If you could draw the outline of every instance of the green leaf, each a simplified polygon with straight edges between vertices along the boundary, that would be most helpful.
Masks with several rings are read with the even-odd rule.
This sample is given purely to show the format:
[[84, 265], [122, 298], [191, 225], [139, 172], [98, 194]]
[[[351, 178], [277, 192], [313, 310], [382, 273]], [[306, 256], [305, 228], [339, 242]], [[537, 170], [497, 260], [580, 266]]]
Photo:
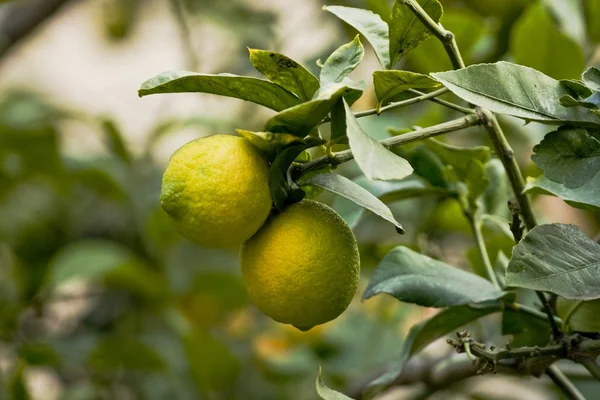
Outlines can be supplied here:
[[576, 95], [580, 97], [586, 97], [591, 96], [593, 92], [581, 81], [572, 79], [563, 79], [558, 82], [564, 86], [568, 88]]
[[559, 128], [558, 130], [546, 134], [543, 140], [533, 148], [534, 153], [531, 157], [547, 178], [558, 183], [562, 183], [568, 188], [576, 188], [583, 185], [594, 177], [600, 170], [600, 141], [589, 135], [585, 129], [577, 128]]
[[[182, 338], [183, 340], [186, 358], [188, 362], [190, 375], [193, 383], [203, 392], [214, 393], [215, 390], [231, 388], [239, 374], [241, 369], [240, 362], [230, 350], [220, 341], [216, 339], [208, 332], [201, 330], [194, 330]], [[200, 396], [200, 398], [206, 398], [206, 396]]]
[[471, 322], [490, 314], [500, 311], [502, 308], [502, 303], [495, 301], [490, 302], [477, 305], [471, 304], [447, 308], [442, 310], [432, 317], [412, 327], [403, 344], [401, 352], [394, 362], [386, 372], [368, 384], [365, 390], [365, 397], [370, 398], [388, 387], [402, 374], [405, 365], [411, 356], [422, 350], [428, 345], [439, 338]]
[[587, 86], [589, 88], [595, 91], [600, 91], [600, 69], [593, 67], [589, 67], [582, 75], [582, 80]]
[[88, 239], [79, 241], [61, 249], [50, 261], [48, 283], [52, 285], [60, 284], [75, 278], [80, 279], [93, 279], [104, 275], [121, 267], [139, 263], [139, 261], [130, 249], [118, 243], [107, 240], [95, 239]]
[[269, 174], [269, 185], [271, 194], [275, 207], [279, 210], [283, 210], [285, 206], [299, 201], [303, 199], [305, 194], [291, 178], [290, 171], [292, 163], [304, 150], [325, 143], [320, 139], [309, 138], [299, 143], [294, 143], [278, 154], [271, 166]]
[[300, 187], [310, 185], [319, 187], [345, 198], [364, 208], [369, 210], [384, 219], [392, 223], [400, 234], [405, 232], [400, 223], [398, 223], [389, 209], [384, 203], [368, 191], [344, 176], [333, 174], [320, 174], [299, 182]]
[[413, 170], [409, 163], [404, 159], [391, 152], [378, 142], [365, 133], [361, 128], [347, 103], [344, 103], [345, 109], [348, 140], [356, 161], [361, 170], [369, 179], [378, 180], [399, 180], [411, 174]]
[[331, 111], [330, 132], [330, 140], [338, 144], [348, 144], [348, 139], [346, 133], [347, 129], [346, 122], [346, 117], [344, 103], [342, 99], [339, 99], [334, 105]]
[[161, 371], [165, 369], [166, 365], [165, 361], [152, 348], [136, 338], [124, 336], [105, 336], [90, 353], [88, 359], [88, 363], [93, 370], [108, 372], [121, 369], [127, 370], [146, 371]]
[[548, 323], [537, 318], [521, 312], [514, 311], [510, 309], [504, 309], [502, 317], [502, 335], [513, 335], [511, 346], [515, 347], [528, 346], [544, 346], [548, 344], [549, 340], [550, 327]]
[[378, 108], [386, 102], [401, 93], [412, 88], [420, 89], [433, 88], [440, 86], [438, 82], [427, 75], [420, 74], [408, 71], [389, 70], [387, 71], [375, 71], [373, 74], [373, 80], [375, 91], [378, 101]]
[[486, 174], [486, 170], [485, 165], [476, 159], [471, 159], [468, 165], [467, 174], [465, 179], [469, 193], [469, 200], [474, 201], [480, 197], [486, 190], [490, 182]]
[[[385, 203], [390, 203], [414, 197], [432, 195], [443, 197], [451, 196], [452, 192], [443, 188], [432, 186], [422, 178], [416, 175], [412, 175], [398, 181], [374, 181], [370, 180], [364, 176], [360, 176], [353, 181], [362, 187]], [[333, 203], [333, 207], [353, 229], [356, 226], [364, 213], [364, 209], [356, 204], [343, 198], [336, 198]]]
[[563, 319], [563, 324], [568, 332], [600, 332], [600, 320], [597, 315], [600, 315], [600, 300], [587, 301], [573, 300], [566, 299], [559, 297], [557, 300], [556, 306], [558, 315]]
[[130, 152], [128, 151], [122, 134], [113, 121], [108, 119], [103, 119], [101, 123], [106, 139], [107, 144], [111, 152], [118, 158], [127, 164], [131, 164], [133, 158]]
[[[403, 2], [402, 0], [396, 0], [393, 7], [389, 28], [390, 55], [392, 67], [406, 54], [416, 47], [432, 34], [429, 30]], [[436, 0], [417, 0], [426, 13], [437, 23], [440, 19], [443, 13], [441, 4]]]
[[140, 97], [153, 94], [170, 93], [200, 92], [232, 97], [255, 103], [277, 111], [289, 108], [301, 103], [300, 99], [290, 92], [278, 85], [263, 79], [227, 74], [210, 75], [184, 71], [168, 71], [160, 74], [144, 82], [138, 92]]
[[536, 69], [556, 79], [567, 78], [577, 78], [585, 66], [585, 58], [582, 50], [574, 40], [567, 36], [558, 29], [548, 11], [538, 2], [529, 7], [516, 23], [511, 33], [510, 48], [516, 62]]
[[590, 40], [597, 43], [600, 42], [600, 26], [597, 22], [600, 18], [600, 2], [593, 0], [584, 0], [584, 7], [587, 26], [588, 35]]
[[302, 137], [308, 135], [310, 131], [317, 127], [330, 112], [337, 101], [344, 97], [350, 96], [354, 99], [361, 96], [364, 86], [357, 84], [352, 85], [345, 79], [343, 83], [327, 85], [321, 88], [314, 99], [303, 103], [285, 110], [277, 114], [268, 120], [265, 127], [265, 131], [280, 133], [287, 133]]
[[324, 6], [323, 9], [335, 15], [339, 18], [353, 27], [367, 39], [373, 48], [380, 63], [383, 68], [387, 69], [391, 68], [389, 49], [389, 29], [387, 24], [383, 21], [379, 15], [367, 10], [356, 8], [340, 6]]
[[465, 179], [468, 175], [470, 170], [472, 160], [478, 161], [482, 164], [486, 164], [490, 160], [491, 154], [490, 148], [486, 146], [466, 147], [460, 147], [447, 144], [435, 139], [429, 139], [423, 142], [426, 146], [428, 148], [438, 156], [444, 165], [450, 165], [455, 169], [460, 179]]
[[361, 62], [364, 55], [364, 48], [360, 40], [359, 35], [357, 35], [352, 42], [345, 44], [334, 51], [326, 60], [321, 69], [320, 76], [320, 80], [322, 84], [333, 83], [341, 83], [359, 64]]
[[506, 294], [495, 288], [490, 282], [476, 275], [451, 266], [433, 259], [402, 246], [398, 246], [389, 252], [378, 265], [362, 298], [367, 299], [380, 293], [387, 293], [402, 301], [429, 307], [448, 307], [499, 299]]
[[506, 281], [507, 286], [524, 288], [549, 292], [569, 299], [580, 300], [590, 300], [600, 298], [600, 245], [589, 239], [576, 225], [560, 224], [540, 225], [531, 230], [521, 242], [513, 248], [513, 254], [508, 267]]
[[537, 193], [550, 194], [559, 197], [573, 207], [589, 209], [596, 211], [600, 211], [600, 174], [596, 174], [596, 176], [583, 185], [577, 188], [568, 188], [561, 184], [552, 181], [543, 176], [536, 178], [528, 178], [525, 192], [532, 193]]
[[269, 161], [273, 161], [275, 155], [281, 152], [286, 147], [295, 142], [301, 142], [301, 139], [293, 135], [284, 133], [260, 132], [254, 132], [240, 129], [236, 129], [236, 133], [252, 143]]
[[[445, 29], [453, 33], [464, 62], [468, 65], [473, 63], [475, 58], [479, 58], [478, 45], [484, 43], [488, 38], [488, 29], [485, 18], [482, 18], [481, 15], [464, 7], [459, 9], [450, 7], [444, 11], [443, 20], [443, 25]], [[416, 72], [426, 73], [452, 70], [453, 67], [442, 43], [436, 38], [430, 38], [420, 44], [418, 48], [414, 49], [404, 60], [407, 64], [407, 68]]]
[[324, 384], [322, 377], [322, 370], [319, 366], [319, 373], [316, 382], [316, 389], [318, 394], [321, 399], [326, 400], [352, 400], [351, 398], [341, 393], [331, 389]]
[[560, 82], [531, 68], [506, 62], [498, 62], [494, 64], [484, 64], [474, 65], [461, 70], [433, 73], [434, 77], [454, 93], [466, 101], [488, 109], [494, 112], [511, 115], [528, 120], [551, 124], [561, 124], [568, 122], [577, 125], [592, 126], [600, 123], [600, 119], [588, 110], [577, 108], [566, 108], [560, 105], [560, 99], [563, 95], [571, 93]]
[[271, 81], [277, 84], [298, 96], [303, 101], [307, 101], [311, 99], [314, 94], [319, 88], [319, 82], [317, 78], [302, 65], [288, 57], [279, 53], [263, 50], [253, 49], [249, 49], [251, 63], [254, 67]]

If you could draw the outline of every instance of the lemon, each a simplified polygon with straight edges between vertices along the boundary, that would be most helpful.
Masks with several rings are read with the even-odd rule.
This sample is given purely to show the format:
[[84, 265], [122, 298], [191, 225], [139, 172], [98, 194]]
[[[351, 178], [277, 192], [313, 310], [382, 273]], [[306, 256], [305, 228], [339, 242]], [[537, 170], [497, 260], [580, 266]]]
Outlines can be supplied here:
[[336, 212], [324, 204], [310, 200], [304, 200], [288, 207], [280, 213], [271, 217], [256, 235], [242, 245], [241, 252], [241, 262], [243, 278], [249, 297], [256, 307], [276, 321], [292, 325], [303, 331], [337, 318], [348, 306], [356, 292], [359, 281], [360, 269], [360, 262], [357, 244], [351, 229]]
[[245, 138], [220, 134], [194, 140], [179, 148], [170, 159], [162, 180], [161, 205], [173, 220], [178, 231], [190, 241], [207, 247], [221, 248], [239, 245], [256, 233], [266, 220], [270, 211], [272, 202], [268, 185], [268, 164]]

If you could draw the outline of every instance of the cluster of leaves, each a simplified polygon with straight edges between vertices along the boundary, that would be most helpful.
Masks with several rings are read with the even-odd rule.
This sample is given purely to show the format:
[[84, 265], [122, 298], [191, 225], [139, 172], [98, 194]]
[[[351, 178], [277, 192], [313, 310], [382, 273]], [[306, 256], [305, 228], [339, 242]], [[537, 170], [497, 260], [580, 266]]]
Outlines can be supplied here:
[[[355, 204], [343, 202], [336, 207], [351, 225], [356, 225], [365, 207], [402, 229], [384, 203], [429, 194], [457, 200], [465, 214], [479, 225], [483, 220], [502, 221], [485, 199], [493, 170], [498, 166], [487, 147], [457, 148], [429, 138], [421, 144], [393, 152], [364, 132], [349, 107], [364, 91], [364, 82], [357, 83], [348, 77], [361, 61], [364, 51], [358, 36], [353, 41], [338, 48], [322, 63], [319, 79], [297, 62], [281, 54], [259, 50], [250, 50], [250, 61], [269, 81], [249, 77], [173, 72], [162, 74], [144, 83], [139, 95], [178, 92], [205, 92], [234, 97], [264, 105], [279, 112], [265, 123], [264, 132], [237, 131], [265, 153], [271, 162], [271, 189], [275, 204], [279, 209], [304, 197], [303, 187], [314, 186], [330, 191]], [[429, 31], [402, 1], [396, 1], [386, 20], [367, 10], [337, 6], [323, 8], [355, 28], [371, 45], [383, 70], [373, 72], [373, 84], [378, 101], [377, 113], [385, 104], [410, 97], [408, 90], [445, 87], [465, 101], [495, 112], [559, 127], [534, 148], [533, 160], [544, 173], [543, 177], [529, 181], [527, 190], [552, 193], [577, 206], [597, 207], [597, 180], [600, 175], [600, 122], [599, 107], [600, 71], [593, 67], [585, 71], [581, 80], [566, 79], [558, 81], [532, 68], [506, 62], [474, 65], [464, 69], [427, 75], [392, 69], [401, 59], [429, 36]], [[444, 310], [412, 329], [394, 366], [369, 385], [369, 393], [374, 394], [391, 383], [400, 374], [407, 359], [436, 339], [465, 324], [495, 312], [504, 312], [506, 333], [518, 333], [520, 328], [514, 326], [514, 313], [503, 306], [515, 302], [515, 293], [494, 286], [490, 281], [401, 246], [390, 251], [377, 267], [363, 296], [367, 299], [380, 293], [388, 293], [401, 301]], [[499, 269], [500, 280], [509, 288], [535, 289], [560, 296], [563, 309], [579, 309], [581, 302], [600, 299], [598, 271], [600, 247], [572, 225], [551, 224], [532, 229]], [[353, 182], [326, 169], [314, 171], [304, 177], [292, 173], [292, 165], [307, 162], [305, 156], [299, 157], [305, 150], [323, 144], [347, 144], [364, 176]], [[419, 4], [436, 24], [442, 17], [442, 9], [437, 0], [419, 0]], [[324, 387], [319, 377], [317, 388], [324, 399], [339, 396]], [[326, 120], [331, 122], [330, 137], [323, 139], [318, 127]], [[592, 322], [577, 325], [579, 331], [589, 331], [596, 326]], [[528, 20], [524, 20], [518, 30], [528, 31]], [[563, 322], [568, 329], [572, 311]], [[547, 334], [540, 340], [544, 345], [550, 340]], [[540, 8], [530, 12], [530, 16], [544, 11]], [[515, 49], [517, 59], [524, 50]], [[335, 167], [336, 157], [331, 155], [331, 162]]]

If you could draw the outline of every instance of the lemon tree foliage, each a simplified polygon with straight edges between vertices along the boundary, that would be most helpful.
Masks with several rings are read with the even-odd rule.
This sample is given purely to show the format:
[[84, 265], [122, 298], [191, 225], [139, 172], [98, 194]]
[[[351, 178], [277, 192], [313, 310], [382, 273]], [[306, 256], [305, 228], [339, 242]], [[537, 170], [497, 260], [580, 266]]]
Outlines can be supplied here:
[[512, 257], [508, 266], [506, 280], [507, 285], [551, 292], [568, 299], [579, 300], [590, 300], [600, 298], [598, 287], [600, 283], [600, 245], [587, 237], [580, 229], [573, 225], [563, 224], [550, 224], [536, 227], [514, 248]]
[[581, 128], [563, 128], [556, 131], [548, 133], [540, 143], [533, 148], [534, 153], [531, 158], [544, 172], [545, 177], [555, 182], [563, 184], [570, 189], [576, 189], [594, 178], [600, 170], [600, 131], [590, 132]]
[[[582, 398], [551, 364], [558, 359], [577, 361], [598, 379], [600, 275], [600, 245], [573, 224], [537, 224], [535, 194], [552, 195], [585, 212], [586, 230], [597, 230], [600, 205], [600, 70], [593, 66], [598, 43], [597, 2], [483, 2], [477, 1], [447, 2], [446, 13], [438, 0], [365, 0], [325, 6], [322, 17], [334, 24], [336, 16], [347, 34], [316, 62], [274, 51], [249, 48], [249, 61], [234, 68], [264, 77], [182, 71], [164, 72], [142, 83], [137, 94], [200, 93], [231, 97], [267, 108], [225, 124], [220, 117], [165, 123], [153, 130], [142, 157], [130, 148], [114, 119], [91, 117], [99, 134], [113, 163], [83, 161], [60, 155], [59, 122], [72, 116], [19, 94], [8, 105], [0, 98], [0, 300], [0, 350], [10, 343], [0, 397], [28, 398], [27, 377], [32, 366], [58, 369], [69, 357], [86, 366], [84, 377], [103, 397], [115, 390], [145, 398], [297, 398], [298, 376], [314, 375], [316, 365], [324, 364], [328, 389], [319, 370], [315, 389], [322, 399], [374, 398], [396, 384], [418, 384], [427, 396], [475, 373], [502, 372], [501, 366], [521, 375], [549, 374], [569, 398]], [[76, 327], [57, 327], [49, 340], [38, 331], [64, 290], [80, 286], [92, 297]], [[192, 140], [173, 153], [164, 172], [151, 166], [155, 146], [170, 130], [199, 126], [212, 133]], [[229, 2], [239, 19], [227, 27], [246, 40], [247, 27], [272, 17], [240, 2]], [[427, 319], [415, 322], [402, 342], [397, 333], [411, 317], [405, 303], [430, 309]], [[450, 335], [457, 354], [421, 355], [427, 346]], [[220, 21], [223, 2], [206, 2], [200, 12]], [[187, 20], [181, 11], [195, 2], [173, 2], [174, 15], [186, 32]], [[378, 70], [365, 72], [364, 58], [379, 61]], [[511, 344], [496, 350], [500, 335], [511, 335]], [[293, 382], [293, 390], [277, 391], [278, 382]], [[59, 378], [74, 379], [71, 370], [60, 372]], [[513, 152], [511, 141], [528, 138]], [[239, 337], [252, 337], [252, 344], [240, 344]], [[260, 44], [272, 32], [260, 30]], [[522, 120], [496, 118], [494, 112]], [[527, 141], [545, 135], [534, 147]], [[367, 4], [370, 10], [347, 6]]]
[[363, 295], [363, 299], [367, 299], [381, 293], [387, 293], [403, 301], [429, 307], [446, 307], [463, 305], [473, 303], [480, 303], [501, 298], [506, 294], [497, 289], [487, 280], [469, 272], [464, 271], [418, 253], [405, 247], [401, 246], [390, 251], [376, 268], [370, 282]]

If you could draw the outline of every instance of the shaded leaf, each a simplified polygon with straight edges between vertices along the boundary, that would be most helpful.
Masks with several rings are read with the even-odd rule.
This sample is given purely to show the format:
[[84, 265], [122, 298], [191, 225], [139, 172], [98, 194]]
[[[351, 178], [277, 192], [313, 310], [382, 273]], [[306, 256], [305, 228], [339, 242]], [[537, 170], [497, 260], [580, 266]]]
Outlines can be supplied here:
[[569, 128], [561, 128], [555, 131], [546, 134], [543, 140], [533, 148], [534, 153], [531, 158], [544, 173], [547, 178], [558, 183], [562, 183], [568, 188], [578, 188], [593, 178], [600, 170], [600, 141], [590, 136], [585, 129]]
[[322, 377], [322, 370], [319, 366], [319, 373], [316, 382], [316, 389], [318, 394], [321, 399], [326, 400], [352, 400], [351, 398], [341, 393], [331, 389], [324, 384]]
[[412, 327], [403, 344], [401, 352], [387, 372], [369, 383], [365, 391], [367, 398], [371, 398], [375, 395], [391, 385], [402, 373], [405, 365], [411, 356], [425, 348], [429, 344], [441, 337], [473, 321], [490, 314], [500, 311], [502, 308], [502, 303], [495, 301], [490, 302], [477, 305], [465, 305], [447, 308], [442, 310], [432, 317]]
[[102, 338], [89, 355], [88, 363], [92, 369], [99, 371], [112, 371], [120, 369], [143, 371], [160, 371], [165, 369], [166, 365], [165, 361], [152, 348], [141, 341], [135, 338], [123, 336], [107, 336]]
[[334, 51], [327, 59], [323, 65], [320, 74], [320, 80], [322, 84], [333, 83], [341, 83], [359, 64], [361, 62], [364, 55], [364, 48], [360, 40], [359, 35], [357, 35], [352, 42], [343, 45]]
[[277, 84], [298, 96], [303, 101], [307, 101], [311, 99], [314, 94], [319, 88], [319, 82], [317, 78], [302, 65], [288, 57], [282, 54], [270, 51], [254, 49], [249, 49], [251, 63], [254, 67], [271, 81]]
[[524, 288], [549, 292], [569, 299], [582, 300], [589, 300], [600, 298], [600, 245], [589, 239], [576, 225], [560, 224], [540, 225], [531, 230], [521, 242], [514, 247], [512, 256], [507, 271], [506, 282], [507, 286]]
[[469, 272], [464, 271], [428, 257], [402, 246], [398, 246], [389, 252], [377, 266], [369, 284], [363, 295], [364, 300], [380, 293], [387, 293], [402, 301], [429, 307], [447, 307], [496, 300], [504, 296], [503, 292], [495, 288], [489, 281]]
[[592, 66], [587, 69], [582, 75], [582, 80], [587, 86], [589, 88], [595, 91], [600, 91], [600, 69]]
[[510, 309], [504, 309], [502, 317], [502, 335], [513, 335], [511, 346], [515, 347], [528, 346], [543, 346], [547, 345], [550, 339], [550, 327], [548, 322], [529, 315], [522, 312], [514, 311]]
[[[487, 27], [485, 19], [479, 14], [466, 8], [457, 9], [455, 8], [449, 8], [444, 11], [443, 20], [443, 25], [445, 29], [453, 33], [463, 59], [466, 65], [472, 64], [476, 56], [479, 56], [478, 45], [486, 40]], [[407, 64], [407, 69], [417, 72], [426, 73], [452, 70], [453, 66], [446, 52], [442, 43], [436, 38], [431, 38], [421, 43], [417, 48], [410, 52], [404, 60]]]
[[325, 143], [321, 139], [308, 138], [304, 141], [291, 145], [277, 155], [271, 166], [269, 174], [269, 185], [271, 194], [275, 207], [279, 210], [283, 210], [287, 204], [291, 204], [299, 201], [303, 199], [305, 194], [292, 179], [290, 175], [290, 168], [293, 161], [305, 150], [311, 147]]
[[552, 124], [561, 124], [568, 122], [579, 125], [591, 126], [599, 123], [600, 119], [590, 111], [579, 108], [566, 108], [560, 105], [560, 98], [566, 94], [570, 94], [569, 90], [558, 81], [531, 68], [505, 62], [498, 62], [494, 64], [484, 64], [474, 65], [461, 70], [433, 73], [432, 76], [457, 95], [468, 102], [484, 107], [494, 112], [512, 115], [523, 119]]
[[309, 101], [287, 109], [277, 114], [268, 120], [265, 127], [265, 131], [280, 133], [287, 133], [302, 137], [308, 135], [310, 131], [319, 125], [330, 112], [337, 101], [343, 97], [350, 96], [355, 99], [360, 96], [365, 86], [359, 85], [348, 86], [348, 82], [344, 80], [344, 83], [336, 84], [332, 84], [321, 88], [314, 99]]
[[366, 134], [361, 128], [353, 114], [349, 106], [345, 103], [345, 107], [347, 131], [348, 140], [358, 166], [369, 179], [380, 180], [395, 180], [404, 178], [412, 173], [413, 170], [409, 163], [404, 159], [391, 152], [378, 142]]
[[75, 278], [80, 279], [91, 279], [102, 276], [109, 272], [123, 266], [135, 264], [139, 262], [130, 249], [118, 243], [107, 240], [93, 239], [81, 240], [61, 249], [52, 259], [49, 266], [49, 272], [48, 283], [52, 285], [60, 284]]
[[534, 68], [554, 78], [577, 78], [585, 66], [585, 58], [582, 50], [575, 41], [560, 31], [549, 13], [541, 3], [533, 3], [522, 15], [511, 32], [511, 52], [517, 63]]
[[[432, 186], [422, 178], [416, 175], [412, 175], [398, 181], [374, 181], [370, 180], [364, 176], [360, 176], [353, 181], [365, 189], [385, 203], [390, 203], [406, 199], [420, 196], [435, 195], [442, 197], [451, 196], [452, 192], [443, 188]], [[333, 203], [333, 208], [341, 215], [351, 228], [355, 227], [364, 213], [364, 209], [354, 203], [342, 198], [336, 198]]]
[[[391, 18], [389, 24], [389, 34], [391, 66], [393, 67], [402, 57], [416, 47], [431, 35], [429, 30], [401, 0], [396, 0], [393, 7]], [[441, 4], [436, 0], [417, 0], [423, 9], [436, 23], [439, 22], [443, 12]]]
[[584, 0], [584, 6], [585, 14], [587, 25], [587, 32], [590, 40], [597, 43], [600, 42], [600, 26], [597, 22], [600, 18], [600, 2], [593, 0]]
[[262, 105], [276, 111], [280, 111], [301, 103], [300, 99], [290, 92], [278, 85], [263, 79], [227, 74], [210, 75], [184, 71], [168, 71], [160, 74], [144, 82], [138, 92], [140, 97], [155, 94], [168, 93], [201, 92], [236, 98]]
[[440, 86], [438, 82], [429, 76], [408, 71], [390, 70], [386, 71], [375, 71], [373, 74], [373, 80], [375, 91], [378, 101], [378, 108], [385, 102], [393, 98], [399, 94], [411, 88], [421, 89], [426, 88], [434, 88]]
[[127, 164], [131, 164], [133, 158], [131, 154], [128, 150], [125, 144], [124, 138], [122, 134], [113, 121], [108, 119], [105, 119], [101, 121], [102, 128], [104, 132], [106, 138], [107, 144], [110, 150], [114, 155]]
[[554, 182], [543, 176], [536, 178], [528, 178], [525, 191], [529, 193], [541, 193], [554, 195], [559, 197], [572, 206], [578, 208], [591, 209], [596, 211], [600, 211], [600, 174], [596, 174], [596, 176], [578, 188], [568, 188], [564, 185]]
[[490, 182], [486, 174], [486, 170], [485, 165], [476, 159], [471, 159], [468, 165], [467, 175], [465, 179], [469, 193], [469, 200], [474, 201], [480, 197], [487, 189]]
[[272, 161], [277, 153], [281, 152], [283, 148], [284, 148], [295, 142], [301, 142], [301, 139], [294, 135], [283, 133], [261, 132], [254, 132], [240, 129], [236, 129], [236, 133], [243, 137], [250, 142], [266, 156], [269, 161]]
[[336, 174], [320, 174], [298, 183], [301, 187], [307, 185], [317, 186], [347, 199], [362, 207], [371, 211], [377, 215], [395, 225], [396, 229], [399, 233], [405, 233], [400, 223], [398, 223], [389, 209], [382, 201], [368, 191], [344, 176]]
[[346, 135], [347, 128], [346, 123], [346, 117], [344, 104], [343, 100], [339, 99], [334, 105], [331, 111], [330, 132], [330, 140], [335, 142], [337, 144], [348, 144], [348, 139]]
[[566, 299], [559, 297], [557, 300], [556, 306], [558, 315], [562, 318], [564, 327], [570, 332], [600, 332], [600, 320], [597, 315], [600, 315], [600, 300], [587, 301], [573, 300]]
[[581, 81], [572, 79], [564, 79], [560, 80], [560, 84], [568, 88], [576, 95], [580, 97], [586, 97], [591, 96], [593, 92]]
[[435, 139], [429, 139], [423, 142], [427, 148], [428, 148], [438, 156], [444, 165], [451, 165], [457, 172], [459, 178], [464, 179], [468, 176], [470, 169], [470, 165], [472, 160], [478, 161], [482, 164], [486, 164], [489, 160], [491, 156], [491, 152], [490, 148], [486, 146], [466, 147], [460, 147], [447, 144]]
[[237, 377], [240, 371], [240, 362], [230, 350], [220, 341], [216, 339], [208, 332], [201, 330], [194, 330], [182, 338], [186, 356], [192, 381], [199, 388], [201, 392], [214, 392], [214, 390], [222, 389], [230, 387]]
[[342, 6], [324, 6], [323, 9], [335, 15], [339, 18], [353, 27], [367, 39], [373, 48], [380, 63], [383, 68], [387, 69], [391, 68], [389, 49], [389, 29], [387, 24], [382, 20], [380, 16], [368, 10]]

